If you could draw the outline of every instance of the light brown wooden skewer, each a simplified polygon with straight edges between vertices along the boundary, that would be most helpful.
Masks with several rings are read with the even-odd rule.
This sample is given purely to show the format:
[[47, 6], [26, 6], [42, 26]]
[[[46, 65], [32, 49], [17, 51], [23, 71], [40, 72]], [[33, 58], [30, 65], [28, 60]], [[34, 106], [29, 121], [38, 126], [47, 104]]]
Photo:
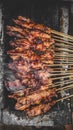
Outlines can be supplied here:
[[54, 71], [50, 72], [50, 74], [57, 73], [64, 73], [65, 74], [71, 72], [69, 71], [73, 71], [72, 69], [70, 70], [66, 70]]
[[71, 58], [67, 57], [59, 57], [61, 58], [58, 57], [57, 59], [55, 56], [53, 60], [66, 60], [70, 61], [73, 60], [73, 57], [69, 57]]
[[[67, 68], [67, 69], [73, 69], [73, 63], [72, 64], [69, 64], [68, 62], [67, 63], [62, 63], [62, 62], [61, 63], [55, 63], [51, 65], [48, 65], [47, 63], [44, 63], [44, 65], [48, 66], [48, 67], [53, 67], [54, 69], [60, 69], [60, 68], [65, 69], [65, 66], [70, 66], [70, 68]], [[58, 65], [60, 68], [56, 68]], [[54, 67], [55, 67], [55, 68]]]
[[[69, 43], [67, 44], [72, 44], [73, 43], [73, 40], [63, 37], [62, 37], [58, 35], [54, 35], [53, 33], [52, 38], [54, 38], [54, 40], [60, 40], [61, 43], [61, 41], [64, 42], [65, 44]], [[72, 46], [73, 46], [73, 45], [72, 45]]]
[[63, 64], [67, 65], [68, 64], [72, 64], [73, 66], [73, 61], [68, 61], [60, 60], [62, 61], [58, 60], [54, 60], [55, 64]]
[[73, 73], [62, 73], [64, 74], [61, 73], [59, 74], [50, 74], [50, 76], [57, 76], [68, 75], [73, 75]]
[[72, 54], [73, 54], [73, 50], [71, 50], [64, 48], [56, 48], [55, 52], [59, 51], [68, 52]]
[[58, 57], [62, 56], [60, 57], [68, 57], [69, 59], [69, 57], [73, 58], [73, 54], [66, 53], [65, 55], [65, 53], [61, 53], [57, 52], [54, 54], [56, 58], [56, 56]]
[[57, 80], [60, 79], [58, 80], [68, 78], [73, 78], [73, 75], [66, 75], [66, 76], [54, 77], [52, 77], [52, 80]]
[[56, 42], [60, 44], [62, 43], [68, 45], [72, 46], [73, 48], [73, 43], [66, 41], [64, 43], [64, 40], [54, 38], [55, 42], [54, 44], [55, 46]]
[[58, 64], [64, 63], [65, 64], [69, 63], [73, 64], [73, 60], [71, 60], [67, 61], [69, 60], [65, 61], [65, 59], [54, 59], [54, 63], [55, 61], [57, 65]]
[[56, 63], [50, 64], [43, 62], [44, 66], [47, 67], [54, 67], [59, 66], [63, 66], [63, 67], [68, 65], [73, 66], [73, 62], [68, 63], [70, 62], [66, 62]]
[[[55, 91], [60, 93], [60, 91], [72, 89], [73, 88], [73, 84], [69, 85], [67, 85], [67, 86], [56, 89], [57, 90]], [[55, 86], [51, 86], [50, 84], [51, 87], [44, 89], [47, 90], [52, 89], [57, 87]], [[22, 93], [23, 91], [24, 90], [20, 90], [15, 92], [14, 93], [14, 94], [18, 93]], [[42, 90], [41, 89], [41, 91], [42, 91]]]
[[60, 32], [59, 32], [55, 30], [51, 30], [52, 34], [58, 35], [62, 37], [67, 38], [71, 40], [73, 40], [73, 36]]
[[[65, 56], [66, 53], [72, 55], [73, 53], [73, 49], [69, 49], [69, 48], [62, 46], [64, 47], [61, 47], [57, 46], [56, 48], [55, 46], [54, 55], [56, 51], [59, 51], [60, 54], [58, 55], [60, 55], [62, 51]], [[61, 51], [61, 52], [60, 53], [60, 51]]]
[[46, 66], [51, 67], [63, 66], [67, 65], [66, 66], [68, 65], [73, 66], [73, 64], [69, 63], [65, 63], [57, 64], [48, 65], [47, 63], [44, 63]]
[[59, 62], [61, 65], [61, 62], [67, 64], [68, 63], [72, 63], [73, 65], [73, 60], [67, 60], [67, 61], [64, 59], [54, 59], [54, 63], [55, 61], [57, 65]]
[[73, 45], [70, 45], [69, 43], [69, 45], [66, 43], [59, 41], [60, 42], [56, 41], [55, 40], [55, 45], [54, 43], [53, 47], [57, 46], [64, 47], [62, 46], [67, 47], [69, 47], [67, 48], [73, 49]]
[[73, 50], [73, 46], [69, 45], [66, 45], [62, 43], [58, 43], [56, 42], [54, 46], [54, 48], [60, 47], [58, 48], [63, 48], [63, 47], [70, 50]]
[[73, 93], [72, 95], [64, 97], [60, 99], [56, 100], [56, 103], [60, 101], [65, 100], [69, 98], [72, 98], [73, 97]]
[[53, 36], [52, 38], [54, 38], [55, 43], [52, 45], [55, 45], [57, 41], [59, 44], [63, 43], [63, 45], [69, 45], [73, 47], [73, 41], [69, 41], [68, 39], [63, 39], [65, 38], [60, 39], [59, 37], [57, 38]]
[[53, 87], [53, 85], [49, 85], [50, 87], [46, 89], [50, 89], [55, 88], [59, 86], [61, 87], [59, 88], [57, 88], [56, 91], [60, 91], [65, 89], [66, 90], [69, 88], [73, 88], [73, 81], [71, 84], [67, 85], [69, 83], [67, 83], [64, 85], [62, 86], [64, 87], [60, 86], [62, 84], [57, 84], [56, 86], [55, 83]]
[[71, 79], [67, 80], [69, 79], [65, 80], [64, 79], [63, 84], [61, 81], [57, 81], [57, 82], [53, 84], [55, 85], [61, 85], [64, 84], [62, 85], [66, 84], [64, 85], [73, 83], [73, 80], [69, 80]]
[[62, 68], [54, 68], [54, 71], [51, 72], [61, 72], [59, 73], [63, 72], [63, 73], [67, 71], [68, 72], [69, 71], [73, 71], [73, 68], [69, 69], [69, 68], [66, 70], [65, 70]]
[[73, 83], [72, 85], [68, 85], [64, 87], [58, 88], [57, 91], [59, 91], [71, 89], [73, 88]]

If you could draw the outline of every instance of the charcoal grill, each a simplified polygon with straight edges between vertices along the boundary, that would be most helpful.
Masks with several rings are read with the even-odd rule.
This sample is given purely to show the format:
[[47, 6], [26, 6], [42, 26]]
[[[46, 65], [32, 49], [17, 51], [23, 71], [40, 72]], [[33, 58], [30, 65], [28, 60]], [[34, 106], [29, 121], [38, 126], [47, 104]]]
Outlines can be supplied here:
[[[10, 124], [14, 125], [31, 126], [47, 126], [62, 125], [71, 124], [72, 121], [71, 116], [71, 111], [70, 100], [67, 100], [63, 102], [59, 103], [52, 108], [48, 113], [41, 116], [35, 117], [30, 119], [25, 117], [25, 116], [24, 112], [21, 112], [13, 110], [12, 108], [13, 100], [11, 103], [7, 97], [8, 92], [7, 91], [4, 86], [3, 82], [4, 76], [4, 66], [3, 66], [5, 59], [4, 54], [5, 56], [5, 47], [8, 47], [5, 45], [7, 38], [6, 40], [5, 33], [5, 26], [11, 22], [12, 18], [14, 18], [18, 16], [18, 15], [22, 15], [30, 18], [37, 23], [42, 23], [56, 30], [66, 32], [64, 33], [68, 33], [69, 25], [69, 8], [70, 3], [57, 0], [53, 2], [53, 1], [48, 2], [48, 0], [44, 1], [40, 0], [24, 0], [20, 1], [20, 0], [11, 1], [7, 0], [6, 2], [4, 1], [0, 3], [0, 45], [1, 43], [0, 50], [0, 88], [0, 122], [6, 124], [10, 125]], [[67, 95], [69, 95], [69, 91], [67, 91]]]

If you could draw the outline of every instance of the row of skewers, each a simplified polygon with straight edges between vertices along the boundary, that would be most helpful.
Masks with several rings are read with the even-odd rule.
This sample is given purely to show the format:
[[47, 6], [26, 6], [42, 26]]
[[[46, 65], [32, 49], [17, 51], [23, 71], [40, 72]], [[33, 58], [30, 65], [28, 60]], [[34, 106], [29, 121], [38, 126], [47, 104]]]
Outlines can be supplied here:
[[[11, 38], [12, 36], [12, 40], [9, 41], [9, 46], [12, 48], [7, 51], [7, 55], [12, 59], [12, 62], [8, 63], [8, 69], [12, 71], [15, 78], [14, 80], [6, 80], [5, 83], [6, 88], [10, 91], [11, 91], [11, 94], [7, 96], [12, 99], [16, 100], [15, 109], [18, 110], [25, 111], [27, 116], [32, 117], [48, 112], [54, 104], [55, 104], [62, 99], [58, 99], [57, 101], [58, 96], [58, 92], [59, 94], [61, 90], [66, 89], [72, 88], [72, 83], [73, 83], [70, 79], [72, 77], [72, 72], [70, 73], [71, 68], [68, 67], [66, 71], [64, 67], [66, 65], [68, 60], [64, 59], [64, 63], [60, 64], [62, 60], [61, 54], [64, 55], [60, 52], [62, 52], [64, 48], [58, 47], [62, 45], [57, 43], [63, 42], [62, 41], [61, 35], [59, 41], [57, 32], [52, 31], [51, 29], [40, 24], [36, 24], [32, 21], [31, 20], [21, 16], [18, 16], [18, 18], [13, 20], [14, 23], [13, 26], [7, 26], [7, 33]], [[63, 84], [63, 88], [58, 88], [56, 87], [60, 87], [60, 79], [62, 78], [68, 80], [66, 81], [68, 82]], [[73, 55], [72, 54], [72, 51], [68, 49], [66, 51], [68, 54], [69, 50], [71, 54], [69, 56]], [[69, 43], [73, 42], [72, 41], [72, 39], [71, 39]], [[70, 65], [73, 63], [71, 60]], [[65, 43], [65, 46], [67, 46], [66, 44], [67, 40]], [[56, 47], [54, 46], [57, 46], [57, 48], [57, 49], [55, 49]], [[65, 55], [67, 54], [65, 53], [63, 54]], [[64, 84], [66, 85], [68, 86], [64, 86]], [[60, 56], [59, 58], [57, 57]], [[67, 98], [66, 96], [65, 99]], [[53, 33], [53, 37], [52, 35]], [[66, 72], [67, 70], [67, 74]]]

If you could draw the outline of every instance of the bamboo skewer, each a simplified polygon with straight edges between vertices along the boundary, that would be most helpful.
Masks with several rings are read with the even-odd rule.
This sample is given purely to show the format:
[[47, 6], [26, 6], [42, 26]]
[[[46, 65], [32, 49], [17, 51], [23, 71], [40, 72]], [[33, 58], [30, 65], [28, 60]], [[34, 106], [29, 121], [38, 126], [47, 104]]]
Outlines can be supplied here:
[[[66, 64], [70, 65], [68, 64], [73, 64], [73, 61], [68, 61], [70, 62], [66, 61], [66, 63], [63, 59], [63, 61], [61, 61], [63, 63], [60, 63], [60, 60], [59, 61], [55, 60], [54, 61], [55, 63], [54, 64], [63, 64], [68, 65]], [[57, 62], [58, 63], [56, 63], [56, 62]], [[45, 64], [46, 64], [46, 63], [45, 62]]]
[[66, 66], [68, 65], [73, 66], [73, 64], [69, 63], [67, 63], [55, 64], [49, 65], [45, 63], [45, 65], [49, 67], [54, 67], [63, 66], [67, 65]]
[[73, 71], [73, 70], [72, 66], [71, 68], [67, 68], [65, 71], [65, 68], [53, 68], [54, 71], [51, 72], [60, 72], [61, 74], [62, 70], [64, 72], [69, 71]]
[[63, 62], [61, 63], [67, 63], [65, 64], [69, 63], [73, 63], [73, 60], [67, 60], [66, 62], [66, 59], [57, 59], [59, 60], [55, 59], [54, 58], [54, 62], [58, 62], [55, 64], [59, 63]]
[[61, 63], [61, 62], [65, 64], [72, 63], [73, 63], [73, 60], [71, 60], [67, 61], [69, 60], [65, 61], [65, 59], [57, 59], [59, 60], [55, 59], [54, 58], [54, 62], [58, 62], [55, 64]]
[[46, 68], [47, 67], [57, 67], [61, 66], [64, 67], [70, 65], [68, 66], [73, 66], [73, 63], [60, 63], [62, 64], [58, 63], [58, 64], [55, 63], [51, 65], [47, 65], [49, 64], [43, 62]]
[[64, 48], [68, 50], [73, 50], [73, 47], [70, 45], [65, 45], [61, 43], [59, 44], [60, 43], [56, 43], [54, 47], [54, 49], [57, 48]]
[[52, 34], [58, 35], [62, 37], [67, 38], [71, 40], [73, 40], [73, 36], [63, 33], [53, 30], [52, 31], [51, 30]]
[[56, 46], [63, 47], [73, 50], [73, 46], [71, 45], [67, 45], [66, 43], [60, 42], [62, 43], [57, 42], [54, 44], [54, 48]]
[[47, 66], [44, 67], [55, 67], [64, 66], [62, 67], [66, 66], [70, 65], [68, 66], [73, 66], [73, 62], [69, 62], [71, 63], [67, 62], [63, 63], [64, 62], [60, 63], [55, 63], [51, 65], [52, 64], [44, 63], [43, 61], [43, 64]]
[[73, 73], [63, 73], [65, 74], [59, 73], [61, 74], [50, 74], [49, 78], [50, 77], [55, 76], [63, 76], [66, 75], [64, 76], [69, 75], [73, 75]]
[[64, 97], [60, 99], [56, 100], [56, 103], [60, 101], [68, 99], [68, 98], [72, 98], [73, 97], [73, 93], [72, 95], [65, 97]]
[[63, 83], [60, 81], [56, 83], [54, 83], [55, 87], [57, 84], [58, 86], [63, 84], [64, 85], [73, 83], [73, 80], [70, 81], [70, 79], [68, 80], [63, 81]]
[[55, 43], [61, 44], [62, 43], [64, 45], [69, 45], [73, 47], [73, 43], [66, 41], [65, 41], [62, 39], [63, 40], [54, 38], [55, 42], [54, 46], [55, 45], [57, 44]]
[[66, 75], [66, 76], [54, 77], [52, 77], [52, 80], [59, 80], [67, 78], [73, 78], [73, 75]]
[[57, 76], [62, 75], [73, 75], [73, 73], [69, 73], [71, 72], [67, 73], [53, 73], [55, 74], [51, 73], [49, 74], [52, 76], [59, 75]]
[[63, 48], [58, 48], [54, 51], [57, 52], [55, 51], [60, 51], [67, 52], [73, 54], [73, 50], [71, 50]]
[[64, 37], [60, 39], [58, 35], [58, 38], [57, 38], [53, 36], [53, 37], [55, 41], [55, 45], [57, 41], [58, 42], [60, 43], [58, 44], [63, 43], [67, 45], [71, 45], [73, 48], [73, 41], [69, 41], [69, 40], [64, 38]]
[[61, 58], [58, 57], [57, 59], [55, 56], [53, 60], [63, 60], [68, 61], [66, 60], [71, 61], [73, 61], [73, 57], [67, 58], [69, 57], [59, 57]]
[[64, 87], [58, 88], [57, 91], [59, 91], [71, 89], [73, 88], [73, 83], [72, 85], [68, 85]]
[[[54, 74], [52, 73], [59, 74], [57, 73], [61, 74], [60, 73], [66, 74], [68, 72], [73, 71], [71, 70], [65, 70], [67, 71], [63, 70], [65, 71], [61, 70], [59, 71], [51, 71], [50, 74]], [[68, 74], [69, 74], [70, 73], [68, 73]]]
[[[70, 36], [72, 35], [67, 34], [69, 35], [66, 37], [65, 36], [64, 37], [65, 33], [64, 34], [62, 37], [61, 35], [52, 33], [52, 37], [58, 39], [60, 39], [64, 41], [69, 41], [67, 42], [73, 43], [73, 39], [70, 39], [68, 36]], [[62, 34], [63, 34], [63, 33], [62, 32]], [[73, 36], [72, 36], [72, 37], [73, 37]]]
[[[73, 88], [73, 81], [69, 84], [70, 83], [63, 84], [64, 87], [61, 86], [59, 89], [58, 87], [56, 91], [60, 91], [65, 89], [66, 90], [69, 88]], [[62, 84], [60, 84], [55, 85], [54, 83], [54, 86], [50, 85], [49, 84], [50, 87], [48, 89], [56, 88], [57, 87], [61, 85]], [[70, 85], [67, 85], [68, 84]]]
[[[59, 51], [68, 52], [69, 54], [69, 51], [72, 55], [73, 53], [73, 49], [71, 48], [72, 49], [68, 49], [66, 46], [66, 48], [62, 46], [63, 47], [55, 47], [55, 52]], [[48, 48], [47, 50], [49, 50]], [[60, 53], [59, 52], [59, 54], [60, 54]]]
[[56, 56], [54, 57], [58, 56], [56, 57], [61, 57], [59, 56], [64, 57], [73, 58], [73, 54], [65, 53], [67, 54], [63, 53], [56, 52], [54, 55]]
[[68, 42], [73, 43], [73, 40], [69, 39], [68, 39], [64, 37], [58, 36], [60, 35], [53, 34], [52, 37], [58, 40], [60, 40], [58, 39], [65, 41], [63, 42], [67, 43], [65, 42], [70, 43]]

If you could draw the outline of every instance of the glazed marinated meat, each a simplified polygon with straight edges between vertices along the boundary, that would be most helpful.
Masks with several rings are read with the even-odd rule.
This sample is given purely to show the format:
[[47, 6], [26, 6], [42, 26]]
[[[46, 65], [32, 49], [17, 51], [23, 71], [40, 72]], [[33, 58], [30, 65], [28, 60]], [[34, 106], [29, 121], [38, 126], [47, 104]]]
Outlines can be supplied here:
[[33, 117], [49, 111], [51, 107], [55, 104], [55, 101], [53, 100], [54, 96], [56, 99], [57, 95], [57, 92], [52, 80], [51, 75], [53, 68], [50, 68], [49, 65], [53, 65], [54, 61], [53, 62], [54, 56], [54, 44], [55, 42], [51, 34], [51, 29], [41, 24], [37, 24], [35, 23], [31, 20], [21, 16], [17, 16], [19, 17], [17, 19], [13, 19], [13, 25], [7, 25], [7, 34], [11, 37], [9, 43], [10, 48], [11, 49], [7, 50], [7, 55], [10, 57], [11, 61], [8, 65], [7, 68], [8, 66], [9, 71], [12, 71], [15, 78], [14, 80], [10, 79], [5, 81], [5, 85], [8, 91], [10, 91], [10, 93], [8, 96], [8, 98], [16, 100], [15, 107], [16, 110], [22, 110], [26, 112], [26, 115], [30, 117], [31, 116]]
[[37, 116], [43, 114], [45, 114], [47, 112], [55, 105], [56, 101], [52, 101], [46, 104], [41, 103], [40, 105], [32, 107], [30, 110], [30, 108], [26, 110], [26, 113], [28, 117], [32, 117]]

